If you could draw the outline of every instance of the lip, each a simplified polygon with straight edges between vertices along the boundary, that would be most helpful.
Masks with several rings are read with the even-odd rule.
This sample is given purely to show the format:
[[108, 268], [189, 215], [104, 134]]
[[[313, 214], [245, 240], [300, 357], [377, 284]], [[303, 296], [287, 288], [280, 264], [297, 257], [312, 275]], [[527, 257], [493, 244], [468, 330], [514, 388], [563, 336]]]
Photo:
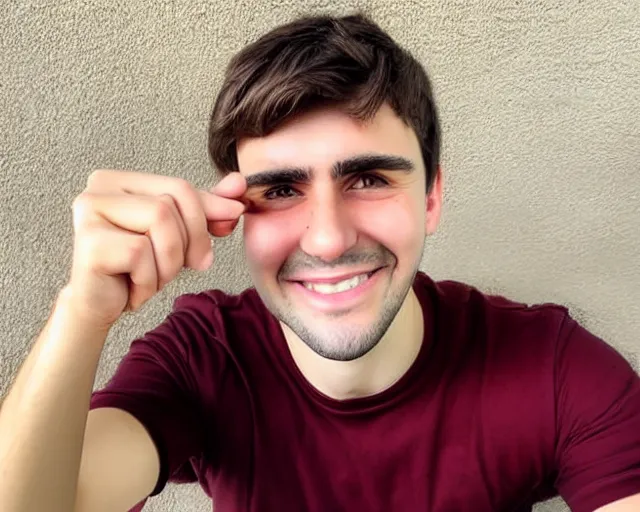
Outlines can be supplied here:
[[[386, 267], [379, 267], [373, 271], [367, 280], [356, 287], [345, 291], [332, 294], [322, 294], [307, 288], [299, 281], [288, 281], [293, 293], [294, 293], [313, 310], [325, 313], [333, 313], [352, 309], [356, 307], [365, 300], [368, 294], [381, 278], [382, 272]], [[366, 272], [361, 271], [350, 275], [358, 275]], [[341, 275], [339, 280], [345, 279]], [[322, 281], [312, 281], [318, 283]]]
[[290, 282], [299, 283], [324, 284], [322, 283], [333, 284], [363, 274], [373, 274], [383, 267], [377, 267], [373, 269], [362, 269], [360, 270], [338, 275], [326, 276], [295, 276], [286, 280]]

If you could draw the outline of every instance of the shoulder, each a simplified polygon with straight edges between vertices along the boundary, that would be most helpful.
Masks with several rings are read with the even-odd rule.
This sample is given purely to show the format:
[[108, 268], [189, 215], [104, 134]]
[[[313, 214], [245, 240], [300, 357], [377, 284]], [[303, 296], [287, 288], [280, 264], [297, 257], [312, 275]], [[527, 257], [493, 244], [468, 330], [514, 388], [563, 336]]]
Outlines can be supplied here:
[[474, 286], [453, 280], [435, 281], [419, 272], [415, 283], [432, 300], [436, 319], [448, 332], [467, 339], [471, 338], [484, 343], [498, 346], [520, 344], [532, 344], [538, 348], [553, 348], [565, 329], [574, 322], [565, 306], [550, 302], [533, 304], [529, 304], [497, 294], [485, 292]]
[[250, 332], [260, 326], [265, 327], [270, 324], [270, 314], [254, 288], [250, 288], [238, 294], [230, 294], [218, 289], [211, 289], [195, 293], [189, 293], [179, 296], [174, 302], [169, 319], [179, 329], [190, 338], [195, 337], [213, 340], [226, 347], [240, 339], [252, 338], [254, 333]]
[[230, 294], [218, 289], [211, 289], [199, 292], [189, 293], [184, 294], [175, 299], [173, 306], [173, 312], [178, 312], [191, 314], [197, 317], [201, 316], [210, 317], [212, 313], [219, 312], [226, 315], [243, 314], [260, 314], [264, 307], [255, 289], [250, 288], [239, 294]]

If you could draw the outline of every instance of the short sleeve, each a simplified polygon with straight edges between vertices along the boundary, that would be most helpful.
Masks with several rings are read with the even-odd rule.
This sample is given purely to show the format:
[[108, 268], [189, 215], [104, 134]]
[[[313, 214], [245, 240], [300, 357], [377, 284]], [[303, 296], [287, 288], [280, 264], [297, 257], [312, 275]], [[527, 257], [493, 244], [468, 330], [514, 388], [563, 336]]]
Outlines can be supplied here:
[[128, 352], [119, 365], [114, 375], [105, 388], [93, 393], [90, 408], [111, 407], [122, 409], [133, 415], [146, 428], [157, 448], [160, 460], [160, 476], [151, 496], [159, 494], [170, 478], [180, 470], [179, 481], [196, 481], [196, 476], [188, 465], [190, 458], [199, 456], [203, 452], [205, 424], [198, 392], [197, 378], [193, 371], [192, 356], [198, 335], [193, 329], [193, 319], [187, 312], [173, 311], [162, 324], [139, 339], [133, 341]]
[[557, 428], [556, 462], [558, 471], [556, 487], [573, 512], [590, 512], [609, 503], [640, 492], [640, 379], [628, 362], [614, 349], [578, 324], [575, 320], [567, 317], [561, 329], [557, 350], [555, 377]]

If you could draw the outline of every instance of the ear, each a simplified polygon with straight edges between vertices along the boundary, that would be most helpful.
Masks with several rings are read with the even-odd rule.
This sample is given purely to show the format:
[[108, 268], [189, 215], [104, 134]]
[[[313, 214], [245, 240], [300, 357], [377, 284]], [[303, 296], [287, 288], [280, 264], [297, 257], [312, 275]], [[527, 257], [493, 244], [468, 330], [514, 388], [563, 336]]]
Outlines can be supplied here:
[[433, 183], [430, 191], [426, 196], [425, 200], [426, 212], [426, 221], [425, 230], [427, 236], [434, 234], [436, 230], [440, 220], [443, 196], [443, 183], [442, 170], [440, 165], [438, 165], [435, 179]]

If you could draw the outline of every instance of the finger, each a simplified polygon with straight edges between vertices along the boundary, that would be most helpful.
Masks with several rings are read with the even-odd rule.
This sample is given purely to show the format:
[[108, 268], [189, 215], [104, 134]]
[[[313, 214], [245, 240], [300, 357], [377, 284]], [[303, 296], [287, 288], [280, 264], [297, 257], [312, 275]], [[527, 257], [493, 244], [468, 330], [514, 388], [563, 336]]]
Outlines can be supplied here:
[[186, 252], [188, 245], [188, 235], [186, 227], [179, 213], [177, 206], [173, 197], [169, 195], [162, 195], [157, 197], [157, 199], [166, 202], [171, 208], [171, 213], [173, 214], [180, 232], [181, 237], [183, 244], [183, 252], [187, 253]]
[[231, 199], [220, 196], [215, 193], [204, 191], [199, 191], [201, 200], [207, 221], [226, 221], [237, 220], [245, 212], [245, 206], [242, 202], [235, 199]]
[[154, 225], [165, 224], [170, 228], [175, 227], [182, 242], [183, 249], [186, 250], [188, 239], [188, 234], [173, 198], [169, 195], [153, 196], [148, 196], [120, 194], [96, 194], [84, 193], [78, 201], [85, 202], [84, 209], [123, 229], [145, 235]]
[[135, 240], [130, 243], [142, 246], [141, 254], [128, 275], [130, 283], [129, 292], [129, 300], [127, 306], [134, 310], [138, 310], [142, 305], [156, 294], [162, 287], [158, 270], [157, 260], [154, 256], [154, 250], [150, 239], [142, 235], [131, 235]]
[[87, 181], [87, 192], [114, 193], [123, 193], [135, 195], [141, 195], [158, 196], [166, 194], [172, 196], [186, 228], [188, 241], [185, 263], [192, 268], [202, 268], [203, 261], [209, 256], [211, 249], [202, 202], [198, 193], [188, 181], [179, 178], [135, 171], [109, 170], [99, 170], [93, 172]]
[[105, 275], [114, 276], [121, 274], [127, 274], [130, 280], [129, 305], [135, 310], [158, 291], [158, 277], [153, 250], [150, 240], [145, 236], [124, 231], [105, 222], [99, 227], [95, 227], [88, 233], [78, 238], [80, 246], [80, 259], [88, 265], [92, 271]]
[[236, 220], [224, 221], [208, 221], [208, 229], [211, 234], [217, 237], [224, 237], [229, 235], [232, 233], [239, 221], [237, 218]]
[[238, 199], [246, 192], [247, 184], [245, 177], [239, 172], [232, 172], [227, 175], [209, 191], [222, 197], [234, 199]]
[[158, 289], [162, 288], [176, 276], [185, 263], [185, 256], [187, 245], [187, 235], [183, 220], [179, 213], [172, 197], [166, 195], [155, 197], [149, 196], [92, 194], [90, 200], [95, 213], [111, 224], [120, 228], [148, 236], [151, 243], [158, 273]]

